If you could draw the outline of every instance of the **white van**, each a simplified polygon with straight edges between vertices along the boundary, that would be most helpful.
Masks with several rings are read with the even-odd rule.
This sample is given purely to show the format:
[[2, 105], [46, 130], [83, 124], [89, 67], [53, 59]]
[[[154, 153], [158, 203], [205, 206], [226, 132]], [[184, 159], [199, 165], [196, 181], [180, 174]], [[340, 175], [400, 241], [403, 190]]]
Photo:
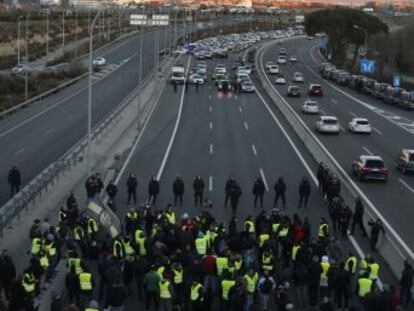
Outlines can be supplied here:
[[171, 84], [175, 83], [180, 84], [184, 84], [185, 82], [185, 71], [184, 67], [180, 66], [174, 66], [173, 68], [172, 66], [171, 83]]

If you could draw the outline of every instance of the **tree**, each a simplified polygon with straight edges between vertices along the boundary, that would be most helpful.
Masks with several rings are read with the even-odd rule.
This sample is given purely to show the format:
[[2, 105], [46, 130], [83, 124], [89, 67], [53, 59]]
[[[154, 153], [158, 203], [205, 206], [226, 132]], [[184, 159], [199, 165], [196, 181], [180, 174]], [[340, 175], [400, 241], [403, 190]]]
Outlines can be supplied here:
[[336, 64], [341, 66], [345, 64], [347, 57], [347, 49], [353, 46], [353, 58], [349, 67], [354, 67], [358, 54], [358, 50], [365, 41], [365, 36], [363, 31], [354, 28], [353, 25], [357, 25], [367, 31], [369, 37], [376, 34], [383, 33], [388, 33], [388, 26], [377, 17], [364, 13], [363, 11], [349, 8], [335, 8], [316, 11], [305, 16], [305, 29], [308, 34], [312, 35], [319, 32], [324, 32], [327, 34], [329, 47], [332, 55], [332, 61]]

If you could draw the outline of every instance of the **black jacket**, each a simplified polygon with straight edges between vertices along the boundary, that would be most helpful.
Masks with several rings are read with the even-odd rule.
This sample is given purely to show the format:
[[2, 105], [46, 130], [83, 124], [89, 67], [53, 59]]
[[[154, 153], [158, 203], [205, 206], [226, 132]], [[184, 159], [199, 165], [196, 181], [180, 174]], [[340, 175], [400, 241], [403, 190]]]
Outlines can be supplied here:
[[134, 177], [129, 177], [127, 181], [127, 185], [128, 191], [133, 191], [137, 188], [138, 182], [137, 184], [137, 179]]
[[414, 272], [411, 266], [412, 265], [407, 264], [404, 269], [400, 280], [400, 285], [403, 287], [411, 287], [413, 284], [413, 280]]
[[286, 190], [286, 185], [284, 181], [282, 180], [279, 181], [279, 180], [275, 182], [274, 188], [275, 192], [279, 194], [284, 194]]
[[265, 191], [265, 186], [263, 181], [259, 180], [258, 180], [254, 183], [253, 190], [254, 191], [252, 191], [254, 195], [258, 194], [259, 195], [263, 195]]
[[199, 194], [203, 193], [204, 189], [204, 181], [201, 179], [195, 179], [193, 183], [193, 187], [194, 191], [195, 194]]
[[155, 195], [157, 195], [159, 192], [159, 182], [156, 180], [150, 180], [148, 187], [149, 194], [150, 196]]
[[108, 184], [107, 188], [106, 186], [106, 191], [108, 195], [108, 196], [113, 197], [115, 197], [117, 193], [117, 186], [114, 184]]
[[18, 168], [14, 167], [10, 169], [8, 176], [8, 183], [14, 185], [20, 186], [21, 182], [21, 174]]
[[120, 284], [115, 284], [109, 289], [108, 294], [108, 304], [109, 306], [118, 307], [124, 305], [124, 303], [128, 295], [128, 293], [127, 289], [124, 285]]
[[173, 183], [173, 190], [174, 194], [183, 194], [184, 192], [184, 182], [180, 179], [176, 179]]
[[309, 181], [305, 180], [307, 181], [302, 180], [299, 186], [299, 195], [302, 196], [309, 196], [311, 191], [311, 186], [309, 182]]

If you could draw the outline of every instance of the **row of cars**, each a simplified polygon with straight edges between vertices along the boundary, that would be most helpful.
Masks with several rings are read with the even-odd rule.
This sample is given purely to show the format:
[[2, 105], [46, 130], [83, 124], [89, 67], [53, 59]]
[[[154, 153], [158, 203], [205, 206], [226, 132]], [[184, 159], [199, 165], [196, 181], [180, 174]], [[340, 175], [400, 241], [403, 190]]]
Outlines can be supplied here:
[[333, 81], [340, 85], [349, 87], [361, 93], [383, 101], [388, 104], [409, 110], [414, 110], [414, 91], [409, 91], [399, 87], [395, 87], [387, 83], [384, 83], [362, 75], [351, 74], [343, 70], [337, 68], [333, 65], [329, 63], [322, 63], [320, 67], [320, 73], [324, 79]]

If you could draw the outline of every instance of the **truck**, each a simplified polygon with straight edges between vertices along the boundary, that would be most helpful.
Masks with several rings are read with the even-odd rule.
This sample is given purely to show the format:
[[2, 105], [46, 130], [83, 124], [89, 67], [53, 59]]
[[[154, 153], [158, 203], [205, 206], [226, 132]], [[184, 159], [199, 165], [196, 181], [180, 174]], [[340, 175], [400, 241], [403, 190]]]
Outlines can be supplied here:
[[185, 71], [184, 67], [180, 66], [176, 66], [172, 67], [172, 72], [170, 81], [172, 85], [173, 84], [175, 83], [178, 84], [184, 84], [186, 79], [185, 75]]

